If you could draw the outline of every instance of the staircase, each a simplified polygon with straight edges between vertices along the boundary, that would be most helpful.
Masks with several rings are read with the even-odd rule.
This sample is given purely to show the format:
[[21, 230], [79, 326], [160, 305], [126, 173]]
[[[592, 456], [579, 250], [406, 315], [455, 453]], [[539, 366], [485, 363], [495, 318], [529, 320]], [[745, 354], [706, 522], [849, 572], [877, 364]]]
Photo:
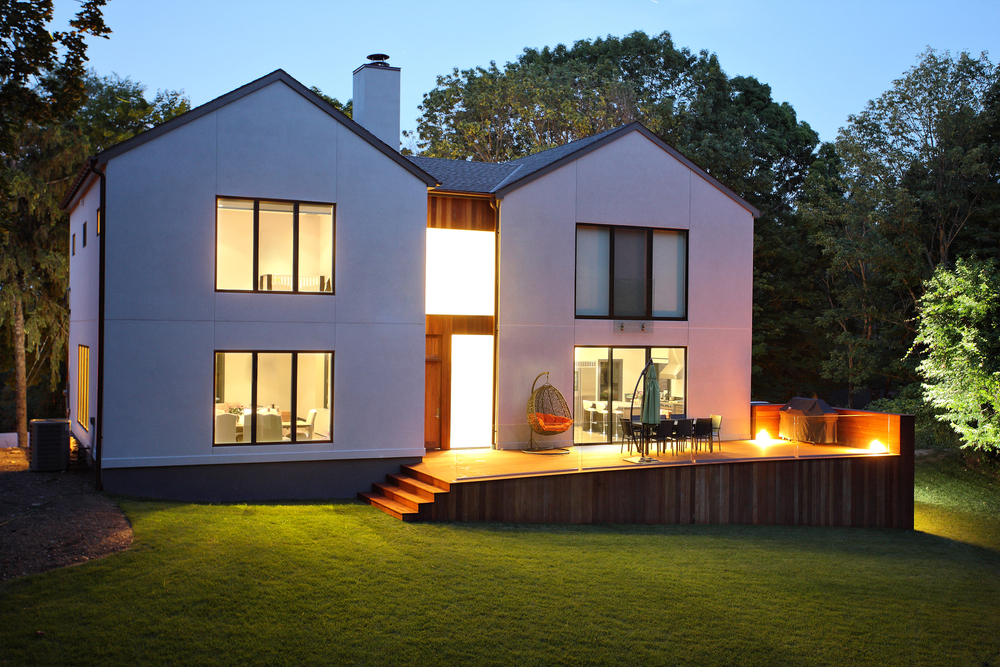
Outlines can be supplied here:
[[429, 520], [432, 516], [432, 507], [436, 499], [449, 492], [450, 485], [425, 473], [415, 470], [410, 466], [401, 466], [401, 473], [387, 475], [386, 482], [373, 483], [371, 492], [358, 492], [359, 499], [402, 521]]

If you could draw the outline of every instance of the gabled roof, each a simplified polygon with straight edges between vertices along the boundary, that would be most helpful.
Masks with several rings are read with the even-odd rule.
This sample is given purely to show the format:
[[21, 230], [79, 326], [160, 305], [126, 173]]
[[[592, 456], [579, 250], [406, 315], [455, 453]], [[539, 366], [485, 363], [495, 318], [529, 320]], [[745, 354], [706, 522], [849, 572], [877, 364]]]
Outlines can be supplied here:
[[761, 212], [639, 123], [634, 122], [592, 136], [504, 163], [488, 163], [412, 156], [408, 159], [437, 178], [440, 183], [439, 189], [445, 191], [484, 194], [492, 194], [500, 198], [508, 193], [539, 178], [556, 169], [632, 132], [639, 132], [751, 213], [756, 219]]
[[[278, 69], [269, 74], [118, 144], [99, 153], [91, 164], [98, 166], [105, 164], [111, 159], [171, 131], [272, 84], [279, 81], [287, 85], [323, 111], [345, 126], [430, 187], [434, 187], [439, 181], [399, 154], [397, 150], [387, 145], [366, 129], [344, 114], [282, 70]], [[62, 203], [63, 207], [67, 206], [74, 198], [90, 172], [89, 165], [84, 165]]]

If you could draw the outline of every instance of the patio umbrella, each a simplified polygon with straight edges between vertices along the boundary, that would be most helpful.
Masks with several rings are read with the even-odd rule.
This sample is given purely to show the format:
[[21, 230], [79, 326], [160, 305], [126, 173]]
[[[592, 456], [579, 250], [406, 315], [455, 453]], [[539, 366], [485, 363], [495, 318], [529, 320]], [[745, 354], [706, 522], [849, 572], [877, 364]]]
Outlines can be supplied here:
[[641, 409], [641, 422], [647, 426], [654, 426], [659, 424], [660, 420], [660, 399], [658, 379], [655, 365], [650, 365], [647, 370], [646, 378]]

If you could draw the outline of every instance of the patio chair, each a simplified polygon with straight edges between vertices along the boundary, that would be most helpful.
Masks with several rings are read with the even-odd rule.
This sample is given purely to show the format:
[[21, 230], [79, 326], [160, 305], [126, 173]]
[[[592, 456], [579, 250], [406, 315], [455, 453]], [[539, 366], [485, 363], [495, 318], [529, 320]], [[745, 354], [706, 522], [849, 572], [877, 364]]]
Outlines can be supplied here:
[[654, 436], [654, 440], [656, 441], [657, 453], [660, 453], [662, 444], [662, 451], [665, 451], [667, 447], [666, 442], [673, 437], [674, 427], [675, 424], [673, 420], [661, 420], [657, 426]]
[[635, 432], [631, 421], [620, 417], [619, 420], [623, 432], [622, 439], [622, 444], [620, 449], [623, 453], [626, 442], [628, 443], [629, 449], [629, 453], [631, 453], [633, 444], [635, 445], [637, 450], [641, 452], [641, 445], [639, 441], [639, 437]]
[[687, 443], [691, 441], [693, 434], [693, 420], [689, 419], [678, 419], [675, 423], [673, 436], [671, 440], [674, 448], [675, 454], [682, 443]]
[[711, 415], [712, 433], [712, 437], [716, 440], [721, 452], [721, 431], [722, 415]]
[[712, 423], [710, 419], [702, 418], [697, 418], [694, 424], [693, 437], [692, 435], [693, 446], [697, 449], [700, 443], [707, 443], [710, 452], [712, 449]]

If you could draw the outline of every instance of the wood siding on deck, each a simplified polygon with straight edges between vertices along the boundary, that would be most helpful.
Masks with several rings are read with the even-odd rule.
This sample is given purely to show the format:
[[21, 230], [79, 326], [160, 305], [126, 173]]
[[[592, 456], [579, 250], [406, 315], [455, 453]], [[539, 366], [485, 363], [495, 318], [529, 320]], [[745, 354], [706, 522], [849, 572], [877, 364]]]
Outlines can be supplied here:
[[[483, 480], [460, 480], [449, 483], [450, 493], [438, 499], [430, 510], [430, 521], [487, 521], [540, 523], [759, 524], [859, 527], [913, 528], [914, 418], [909, 415], [882, 415], [880, 420], [856, 420], [858, 433], [854, 437], [876, 437], [890, 445], [889, 455], [688, 464], [607, 470], [595, 470]], [[752, 411], [755, 424], [777, 422], [777, 410]], [[881, 423], [881, 432], [871, 425]]]
[[747, 462], [724, 464], [669, 466], [451, 483], [449, 494], [437, 500], [431, 511], [430, 520], [547, 523], [750, 524], [913, 528], [912, 473], [907, 474], [902, 456]]

